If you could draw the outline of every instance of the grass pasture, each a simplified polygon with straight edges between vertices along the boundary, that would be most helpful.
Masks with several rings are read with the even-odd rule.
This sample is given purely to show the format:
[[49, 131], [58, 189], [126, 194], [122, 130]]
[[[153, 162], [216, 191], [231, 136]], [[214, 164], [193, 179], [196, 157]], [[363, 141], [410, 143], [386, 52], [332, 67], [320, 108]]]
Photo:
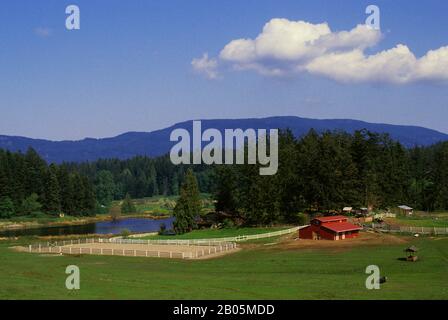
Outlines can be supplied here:
[[416, 214], [409, 216], [399, 215], [395, 218], [387, 218], [386, 222], [393, 225], [407, 226], [418, 227], [431, 227], [448, 228], [448, 213], [434, 213], [428, 214], [426, 213], [416, 212]]
[[[0, 298], [5, 299], [448, 299], [448, 238], [400, 238], [396, 241], [380, 238], [374, 241], [360, 241], [356, 243], [319, 241], [318, 244], [295, 241], [290, 237], [283, 237], [270, 245], [265, 242], [242, 244], [243, 250], [223, 257], [201, 261], [151, 258], [81, 255], [77, 256], [43, 255], [16, 252], [7, 248], [18, 243], [0, 241]], [[373, 264], [379, 266], [382, 274], [388, 277], [388, 281], [378, 290], [366, 290], [365, 285], [365, 267]], [[81, 290], [69, 292], [65, 287], [65, 268], [69, 265], [78, 265], [81, 271]], [[420, 260], [414, 264], [399, 260], [404, 254], [403, 249], [412, 244], [420, 248]]]
[[[150, 214], [155, 216], [160, 215], [171, 215], [176, 203], [178, 196], [155, 196], [151, 197], [133, 200], [135, 204], [138, 213]], [[203, 206], [203, 214], [213, 210], [214, 206], [210, 195], [206, 194], [201, 194], [201, 198]]]
[[251, 235], [260, 234], [283, 230], [289, 227], [271, 227], [267, 228], [257, 227], [252, 228], [248, 227], [244, 227], [242, 228], [236, 228], [214, 229], [206, 229], [194, 230], [190, 232], [183, 234], [170, 236], [166, 235], [153, 235], [140, 238], [143, 239], [155, 239], [160, 240], [177, 239], [181, 240], [186, 239], [203, 239], [216, 238], [235, 237], [245, 235]]

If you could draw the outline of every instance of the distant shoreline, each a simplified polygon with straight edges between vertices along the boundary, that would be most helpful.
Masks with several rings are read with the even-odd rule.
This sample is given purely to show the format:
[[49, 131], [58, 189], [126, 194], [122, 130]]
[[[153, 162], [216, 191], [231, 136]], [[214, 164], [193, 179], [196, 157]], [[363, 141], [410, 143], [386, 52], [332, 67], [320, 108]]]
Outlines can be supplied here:
[[[109, 215], [99, 215], [92, 217], [87, 217], [75, 218], [74, 220], [45, 222], [39, 221], [41, 219], [37, 219], [29, 221], [18, 222], [6, 220], [0, 220], [0, 232], [3, 231], [18, 230], [39, 228], [50, 227], [60, 227], [67, 226], [84, 225], [86, 224], [104, 221], [113, 221], [112, 217]], [[165, 215], [156, 216], [149, 214], [144, 213], [140, 214], [132, 214], [121, 216], [116, 218], [116, 220], [121, 220], [131, 218], [141, 218], [157, 220], [169, 218], [171, 216]]]

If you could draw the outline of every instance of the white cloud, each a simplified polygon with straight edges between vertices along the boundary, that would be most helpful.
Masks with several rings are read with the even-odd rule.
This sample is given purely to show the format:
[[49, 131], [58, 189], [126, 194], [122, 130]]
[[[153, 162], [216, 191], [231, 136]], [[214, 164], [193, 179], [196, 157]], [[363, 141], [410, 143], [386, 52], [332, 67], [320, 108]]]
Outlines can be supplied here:
[[437, 50], [430, 51], [424, 56], [419, 59], [417, 59], [407, 46], [401, 44], [393, 48], [373, 55], [367, 56], [360, 50], [355, 50], [350, 52], [336, 53], [332, 53], [318, 57], [313, 60], [305, 67], [307, 71], [313, 74], [320, 74], [341, 82], [382, 82], [400, 84], [426, 80], [427, 81], [441, 81], [448, 80], [448, 47], [443, 47]]
[[436, 50], [430, 50], [425, 56], [420, 59], [416, 69], [416, 75], [419, 79], [428, 80], [436, 79], [443, 80], [448, 80], [448, 46], [444, 46]]
[[45, 27], [38, 27], [34, 29], [34, 33], [38, 36], [43, 38], [47, 38], [47, 37], [51, 36], [52, 32], [53, 31], [49, 28]]
[[315, 58], [305, 66], [306, 70], [313, 74], [323, 75], [342, 82], [365, 82], [369, 81], [378, 82], [406, 83], [414, 79], [414, 72], [417, 60], [407, 46], [399, 45], [397, 47], [367, 57], [360, 49], [347, 52], [337, 53], [331, 53]]
[[292, 21], [278, 18], [268, 21], [261, 32], [255, 39], [238, 39], [230, 41], [221, 51], [217, 59], [209, 59], [208, 54], [199, 59], [194, 59], [192, 63], [194, 68], [207, 74], [209, 78], [215, 78], [217, 74], [218, 64], [228, 64], [235, 70], [251, 70], [266, 76], [280, 76], [300, 74], [305, 72], [330, 78], [342, 82], [381, 82], [401, 84], [418, 81], [429, 80], [433, 81], [448, 80], [448, 46], [436, 50], [432, 50], [422, 57], [417, 59], [406, 45], [400, 44], [391, 49], [382, 51], [375, 54], [366, 54], [366, 49], [371, 48], [378, 44], [383, 37], [380, 31], [371, 28], [365, 25], [357, 25], [353, 30], [333, 32], [327, 23], [314, 24], [303, 21]]
[[204, 53], [202, 57], [201, 58], [193, 59], [191, 63], [193, 68], [195, 71], [204, 75], [208, 78], [211, 79], [216, 79], [218, 78], [218, 74], [217, 70], [218, 66], [218, 62], [217, 59], [212, 58], [211, 60], [208, 56], [208, 53]]

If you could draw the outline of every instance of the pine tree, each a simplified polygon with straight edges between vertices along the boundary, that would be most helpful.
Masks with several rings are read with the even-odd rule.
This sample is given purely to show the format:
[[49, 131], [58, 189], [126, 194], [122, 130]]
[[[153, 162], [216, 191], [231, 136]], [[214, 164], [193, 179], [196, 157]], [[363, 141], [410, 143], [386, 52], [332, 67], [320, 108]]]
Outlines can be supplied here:
[[43, 197], [44, 191], [44, 186], [45, 180], [44, 178], [46, 174], [47, 169], [47, 165], [45, 162], [33, 148], [29, 148], [25, 156], [25, 193], [29, 195], [29, 194], [36, 193], [39, 197]]
[[65, 214], [72, 215], [76, 214], [74, 199], [75, 189], [73, 182], [73, 178], [66, 167], [61, 167], [58, 172], [58, 181], [60, 188], [61, 209]]
[[13, 202], [12, 202], [11, 198], [7, 197], [4, 197], [0, 199], [0, 219], [7, 219], [13, 217], [15, 213], [14, 206]]
[[196, 221], [196, 217], [200, 215], [202, 206], [200, 196], [199, 190], [196, 178], [193, 172], [190, 168], [186, 175], [185, 180], [181, 188], [180, 195], [173, 212], [175, 219], [174, 226], [175, 232], [181, 234], [190, 231], [197, 227]]
[[113, 199], [116, 188], [113, 175], [110, 171], [106, 170], [102, 170], [98, 172], [96, 180], [96, 189], [95, 191], [98, 202], [103, 205], [108, 206], [110, 205]]
[[47, 213], [54, 215], [58, 215], [61, 211], [60, 192], [58, 180], [57, 178], [56, 167], [54, 164], [51, 164], [47, 171], [45, 183], [44, 188], [44, 199], [43, 203], [44, 209]]
[[39, 203], [38, 198], [39, 198], [37, 194], [33, 193], [22, 201], [20, 208], [20, 213], [24, 215], [28, 215], [40, 212], [42, 205]]

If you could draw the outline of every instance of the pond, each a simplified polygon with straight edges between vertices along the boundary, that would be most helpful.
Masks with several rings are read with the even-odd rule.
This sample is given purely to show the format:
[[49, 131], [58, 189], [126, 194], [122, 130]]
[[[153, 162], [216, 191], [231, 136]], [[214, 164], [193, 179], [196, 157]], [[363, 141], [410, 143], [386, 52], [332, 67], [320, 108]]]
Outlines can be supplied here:
[[155, 232], [159, 231], [162, 224], [165, 224], [167, 229], [172, 229], [174, 218], [171, 217], [166, 219], [158, 219], [158, 220], [142, 218], [127, 218], [114, 221], [104, 221], [78, 225], [63, 226], [45, 227], [0, 231], [0, 237], [36, 236], [47, 236], [70, 235], [101, 234], [119, 234], [126, 229], [133, 233], [140, 233]]

